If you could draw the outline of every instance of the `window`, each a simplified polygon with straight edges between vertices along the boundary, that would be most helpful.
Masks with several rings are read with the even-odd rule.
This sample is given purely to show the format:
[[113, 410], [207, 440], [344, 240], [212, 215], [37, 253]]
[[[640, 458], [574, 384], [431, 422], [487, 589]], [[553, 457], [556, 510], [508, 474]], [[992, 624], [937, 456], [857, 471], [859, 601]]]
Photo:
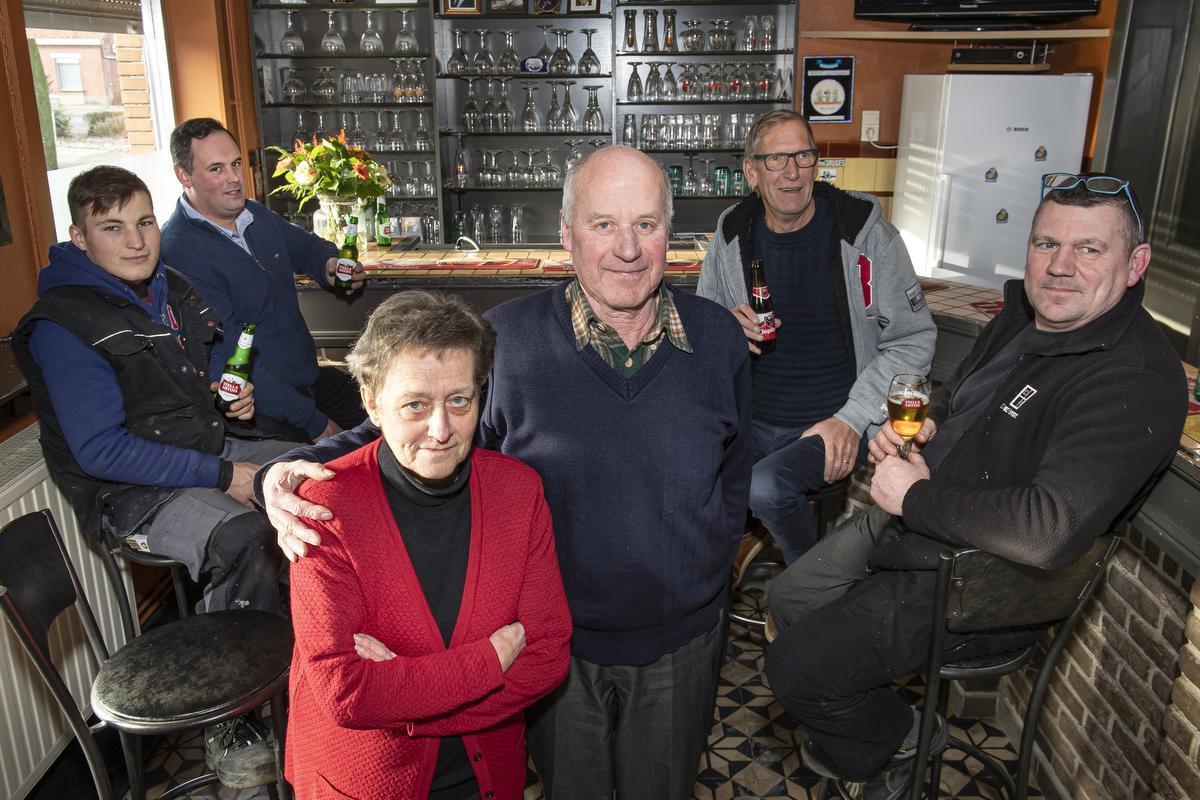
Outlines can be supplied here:
[[57, 82], [57, 89], [61, 91], [83, 91], [79, 58], [57, 57], [54, 59]]

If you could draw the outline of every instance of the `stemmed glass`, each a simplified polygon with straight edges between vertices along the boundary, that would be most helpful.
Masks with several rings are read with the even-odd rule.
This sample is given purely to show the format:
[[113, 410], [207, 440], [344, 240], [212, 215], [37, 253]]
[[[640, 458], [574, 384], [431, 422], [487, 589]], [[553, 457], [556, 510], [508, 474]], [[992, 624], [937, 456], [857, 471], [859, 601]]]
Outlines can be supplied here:
[[592, 47], [592, 42], [593, 36], [599, 29], [582, 29], [587, 41], [586, 48], [578, 63], [578, 73], [588, 75], [597, 75], [601, 73], [602, 65], [599, 58]]
[[331, 104], [337, 101], [337, 84], [332, 76], [331, 67], [321, 67], [318, 77], [313, 83], [312, 88], [314, 102]]
[[677, 82], [672, 70], [674, 65], [669, 62], [665, 64], [666, 70], [662, 80], [662, 100], [674, 100], [679, 99], [678, 88]]
[[306, 111], [296, 111], [296, 127], [294, 135], [294, 140], [298, 140], [302, 142], [308, 142], [312, 135], [308, 128]]
[[649, 62], [649, 72], [645, 86], [645, 98], [647, 102], [656, 102], [664, 99], [662, 78], [659, 70], [663, 62]]
[[419, 195], [420, 185], [414, 171], [414, 160], [407, 160], [403, 162], [407, 167], [407, 174], [404, 178], [403, 187], [404, 195], [408, 197], [415, 197]]
[[319, 111], [317, 114], [317, 124], [316, 129], [313, 135], [319, 141], [329, 138], [330, 134], [326, 126], [326, 111]]
[[489, 29], [480, 29], [473, 32], [479, 36], [479, 48], [474, 57], [472, 68], [475, 73], [484, 74], [491, 74], [496, 72], [496, 62], [488, 47], [488, 37], [493, 31]]
[[556, 27], [552, 32], [557, 36], [558, 40], [557, 46], [550, 59], [548, 67], [549, 72], [555, 74], [569, 74], [573, 72], [575, 65], [575, 61], [568, 48], [568, 37], [572, 30]]
[[634, 103], [641, 102], [643, 95], [643, 87], [641, 79], [638, 72], [638, 68], [645, 62], [629, 62], [632, 69], [627, 85], [626, 94], [626, 101]]
[[[401, 124], [401, 112], [397, 111], [391, 111], [391, 126], [388, 135], [388, 149], [394, 151], [401, 151], [407, 149], [407, 139]], [[410, 175], [411, 173], [411, 164], [410, 166]]]
[[496, 122], [495, 131], [501, 133], [507, 133], [512, 131], [514, 116], [508, 100], [508, 84], [511, 78], [498, 78], [500, 96], [500, 100], [496, 108]]
[[373, 22], [373, 16], [374, 10], [368, 8], [365, 12], [367, 19], [366, 27], [360, 38], [359, 47], [362, 54], [378, 54], [383, 52], [384, 46], [382, 38], [378, 32], [374, 29]]
[[335, 27], [335, 22], [334, 17], [336, 12], [331, 10], [325, 10], [328, 17], [328, 30], [323, 36], [320, 44], [322, 52], [328, 54], [340, 54], [345, 53], [346, 49], [345, 41]]
[[552, 94], [547, 119], [547, 127], [549, 131], [563, 131], [562, 123], [561, 108], [559, 103], [558, 92], [558, 87], [562, 85], [562, 81], [548, 81]]
[[464, 78], [468, 85], [468, 94], [461, 115], [463, 128], [469, 133], [476, 133], [482, 131], [482, 119], [475, 91], [475, 85], [479, 78]]
[[714, 158], [703, 158], [699, 160], [705, 165], [705, 173], [701, 176], [698, 189], [699, 194], [705, 196], [711, 196], [716, 194], [715, 185], [715, 179], [711, 167]]
[[282, 91], [285, 101], [291, 103], [303, 103], [307, 99], [308, 89], [304, 82], [298, 76], [298, 70], [293, 67], [286, 68], [287, 78], [283, 84]]
[[560, 186], [562, 182], [562, 170], [554, 159], [555, 147], [548, 147], [543, 150], [546, 157], [546, 162], [538, 168], [538, 184], [547, 188], [554, 188]]
[[413, 149], [419, 151], [428, 151], [432, 150], [432, 140], [427, 125], [426, 113], [423, 111], [418, 111], [418, 126], [413, 138]]
[[525, 132], [537, 132], [541, 130], [541, 121], [536, 107], [534, 94], [539, 87], [527, 83], [522, 87], [526, 93], [525, 102], [521, 118], [521, 130]]
[[554, 26], [546, 24], [540, 24], [535, 27], [542, 29], [543, 37], [543, 47], [536, 53], [536, 57], [540, 59], [544, 65], [548, 65], [553, 54], [552, 50], [549, 46], [547, 37], [548, 33]]
[[593, 148], [593, 152], [603, 147], [611, 143], [607, 140], [599, 138], [588, 140], [588, 144]]
[[918, 374], [902, 373], [894, 376], [890, 383], [887, 396], [887, 407], [889, 419], [894, 432], [904, 440], [899, 450], [900, 457], [907, 459], [913, 439], [921, 429], [927, 414], [930, 394], [928, 378]]
[[564, 100], [561, 113], [562, 129], [569, 132], [577, 131], [578, 116], [572, 106], [571, 101], [570, 87], [576, 84], [574, 81], [564, 81]]
[[583, 87], [589, 94], [586, 110], [582, 121], [583, 131], [590, 133], [601, 133], [604, 129], [604, 119], [598, 101], [598, 91], [603, 87], [599, 85]]
[[504, 30], [500, 32], [504, 35], [505, 47], [497, 64], [497, 72], [504, 74], [515, 74], [519, 72], [520, 66], [520, 60], [515, 51], [515, 37], [518, 30]]
[[497, 108], [492, 96], [494, 91], [493, 80], [486, 80], [485, 99], [481, 114], [482, 131], [491, 133], [496, 132], [497, 116], [496, 114]]
[[468, 72], [470, 68], [463, 44], [463, 38], [464, 32], [458, 28], [453, 31], [455, 43], [454, 48], [446, 63], [446, 72], [453, 74], [463, 74]]
[[696, 175], [694, 171], [694, 154], [688, 153], [688, 159], [689, 163], [687, 172], [684, 178], [681, 194], [685, 196], [693, 196], [698, 193], [699, 183]]
[[303, 55], [305, 48], [304, 41], [297, 31], [294, 25], [294, 16], [296, 12], [289, 9], [286, 13], [287, 22], [285, 31], [280, 40], [279, 45], [279, 49], [282, 54], [291, 55]]
[[437, 186], [433, 171], [433, 160], [426, 160], [423, 162], [424, 174], [421, 179], [420, 194], [425, 197], [432, 197], [436, 196], [437, 190]]
[[527, 237], [524, 220], [524, 205], [517, 203], [510, 206], [509, 214], [510, 218], [509, 231], [510, 229], [510, 241], [514, 243], [522, 243], [526, 242]]
[[585, 141], [581, 139], [571, 139], [564, 142], [570, 149], [565, 161], [565, 168], [568, 172], [575, 165], [583, 160], [584, 156], [579, 148]]
[[401, 55], [412, 55], [418, 53], [419, 49], [419, 43], [409, 21], [409, 15], [410, 11], [406, 9], [401, 9], [401, 25], [395, 39], [394, 46], [397, 53]]
[[467, 187], [469, 171], [466, 152], [464, 148], [463, 139], [464, 135], [462, 131], [453, 133], [457, 140], [456, 150], [454, 160], [454, 185], [458, 188], [462, 189]]
[[385, 151], [389, 149], [387, 134], [387, 112], [380, 110], [375, 112], [376, 116], [375, 126], [376, 128], [375, 133], [370, 142], [369, 147], [372, 151]]

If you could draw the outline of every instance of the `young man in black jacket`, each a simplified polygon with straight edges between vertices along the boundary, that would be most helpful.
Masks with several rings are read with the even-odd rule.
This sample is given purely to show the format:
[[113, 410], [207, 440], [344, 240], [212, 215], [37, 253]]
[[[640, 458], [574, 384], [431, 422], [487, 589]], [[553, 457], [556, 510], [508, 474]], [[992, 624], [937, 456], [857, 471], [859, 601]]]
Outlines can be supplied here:
[[[949, 383], [937, 389], [912, 454], [905, 460], [897, 455], [901, 439], [886, 424], [869, 446], [876, 466], [871, 493], [878, 506], [838, 528], [787, 570], [771, 585], [770, 608], [781, 633], [766, 654], [767, 676], [782, 704], [811, 734], [812, 759], [837, 776], [864, 782], [863, 798], [897, 798], [906, 794], [919, 715], [887, 687], [892, 679], [923, 667], [928, 653], [937, 553], [949, 549], [974, 547], [1045, 570], [1070, 564], [1127, 512], [1145, 485], [1166, 467], [1176, 447], [1186, 408], [1185, 380], [1178, 358], [1141, 304], [1150, 253], [1135, 198], [1127, 182], [1107, 175], [1047, 175], [1030, 237], [1025, 278], [1006, 285], [1004, 311], [986, 328]], [[1021, 631], [976, 636], [953, 643], [978, 656], [1025, 646], [1038, 632]]]

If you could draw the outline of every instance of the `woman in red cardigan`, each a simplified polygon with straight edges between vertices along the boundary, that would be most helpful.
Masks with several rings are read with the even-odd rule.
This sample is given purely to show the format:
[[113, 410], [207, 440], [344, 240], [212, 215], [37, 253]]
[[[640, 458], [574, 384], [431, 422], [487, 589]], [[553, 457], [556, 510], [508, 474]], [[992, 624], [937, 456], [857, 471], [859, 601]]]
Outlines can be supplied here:
[[494, 344], [492, 327], [456, 298], [411, 291], [395, 294], [374, 312], [348, 360], [371, 420], [382, 430], [382, 438], [328, 465], [336, 475], [331, 480], [306, 482], [299, 495], [332, 511], [332, 519], [315, 524], [323, 544], [291, 568], [292, 615], [296, 639], [290, 683], [291, 707], [287, 739], [286, 774], [300, 798], [519, 800], [526, 780], [523, 710], [559, 684], [567, 673], [571, 624], [559, 573], [549, 514], [537, 474], [515, 458], [472, 448], [484, 380], [490, 368]]

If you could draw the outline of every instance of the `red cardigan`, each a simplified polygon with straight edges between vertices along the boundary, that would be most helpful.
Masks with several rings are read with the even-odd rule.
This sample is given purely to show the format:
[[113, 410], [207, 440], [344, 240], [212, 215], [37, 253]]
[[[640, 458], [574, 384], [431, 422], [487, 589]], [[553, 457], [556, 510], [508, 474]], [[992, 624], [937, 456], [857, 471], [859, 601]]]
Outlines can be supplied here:
[[[414, 799], [428, 797], [441, 736], [462, 735], [484, 798], [521, 800], [526, 779], [523, 710], [560, 683], [567, 674], [571, 625], [558, 567], [550, 516], [537, 473], [515, 459], [476, 447], [470, 456], [471, 528], [468, 562], [461, 606], [449, 649], [445, 647], [414, 572], [384, 493], [377, 461], [378, 440], [328, 465], [338, 476], [326, 482], [309, 481], [300, 488], [300, 496], [331, 509], [333, 520], [315, 524], [323, 543], [291, 567], [292, 616], [296, 640], [290, 682], [290, 714], [286, 744], [286, 775], [300, 798]], [[505, 673], [488, 637], [514, 620], [525, 625], [527, 646]], [[381, 663], [357, 656], [352, 637], [357, 631], [373, 635], [398, 655]]]

